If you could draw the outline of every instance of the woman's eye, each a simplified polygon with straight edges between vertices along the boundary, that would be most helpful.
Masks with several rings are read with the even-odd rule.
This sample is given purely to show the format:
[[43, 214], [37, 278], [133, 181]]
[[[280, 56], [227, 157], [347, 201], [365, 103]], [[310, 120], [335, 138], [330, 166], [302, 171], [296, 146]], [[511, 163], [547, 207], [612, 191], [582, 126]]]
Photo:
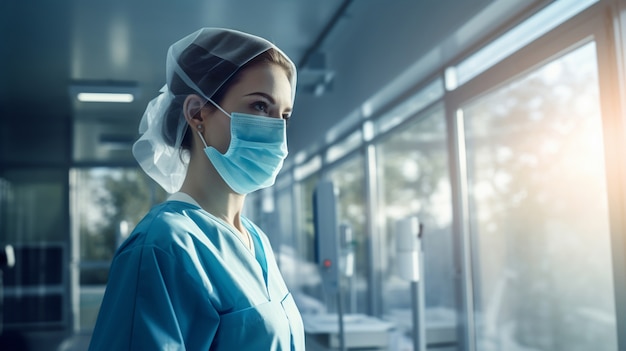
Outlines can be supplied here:
[[254, 110], [265, 113], [268, 113], [269, 108], [268, 104], [262, 101], [257, 101], [259, 102], [255, 102], [252, 106]]

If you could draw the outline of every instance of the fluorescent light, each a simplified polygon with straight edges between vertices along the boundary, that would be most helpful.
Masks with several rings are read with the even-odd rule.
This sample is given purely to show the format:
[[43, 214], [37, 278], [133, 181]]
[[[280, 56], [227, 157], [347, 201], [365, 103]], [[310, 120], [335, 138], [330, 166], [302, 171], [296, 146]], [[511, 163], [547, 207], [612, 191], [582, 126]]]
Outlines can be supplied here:
[[141, 96], [137, 82], [127, 81], [74, 81], [69, 87], [69, 92], [70, 96], [80, 102], [120, 103], [130, 103]]
[[87, 93], [83, 92], [77, 94], [77, 99], [82, 102], [110, 102], [125, 103], [129, 103], [134, 101], [134, 95], [129, 93]]

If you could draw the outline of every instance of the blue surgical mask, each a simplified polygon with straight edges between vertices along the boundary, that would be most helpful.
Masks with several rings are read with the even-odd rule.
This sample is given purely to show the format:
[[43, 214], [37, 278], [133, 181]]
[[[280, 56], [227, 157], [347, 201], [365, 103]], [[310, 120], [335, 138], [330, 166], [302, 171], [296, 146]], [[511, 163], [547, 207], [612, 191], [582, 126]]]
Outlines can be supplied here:
[[239, 113], [233, 113], [229, 116], [231, 120], [231, 141], [228, 149], [224, 155], [213, 147], [207, 145], [200, 133], [201, 138], [205, 146], [205, 153], [225, 182], [236, 192], [240, 194], [247, 194], [274, 184], [277, 175], [281, 168], [288, 153], [286, 139], [286, 121], [283, 119]]

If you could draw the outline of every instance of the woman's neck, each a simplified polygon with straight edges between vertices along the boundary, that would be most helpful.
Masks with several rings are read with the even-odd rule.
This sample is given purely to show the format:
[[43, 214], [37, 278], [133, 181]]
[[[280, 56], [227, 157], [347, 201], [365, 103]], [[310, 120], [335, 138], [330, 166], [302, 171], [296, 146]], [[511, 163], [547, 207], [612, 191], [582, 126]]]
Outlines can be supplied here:
[[243, 233], [244, 229], [241, 223], [241, 214], [244, 204], [245, 196], [234, 192], [224, 181], [205, 155], [204, 159], [197, 157], [191, 159], [189, 165], [186, 178], [180, 191], [185, 193], [192, 197], [203, 209], [215, 216], [225, 221], [241, 232]]

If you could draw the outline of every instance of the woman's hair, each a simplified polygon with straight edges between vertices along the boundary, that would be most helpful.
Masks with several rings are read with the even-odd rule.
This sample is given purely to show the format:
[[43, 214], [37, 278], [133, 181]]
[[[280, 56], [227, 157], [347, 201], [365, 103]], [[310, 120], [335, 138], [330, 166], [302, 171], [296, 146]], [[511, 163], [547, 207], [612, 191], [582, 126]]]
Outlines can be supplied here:
[[[199, 94], [186, 85], [178, 75], [174, 74], [169, 88], [174, 97], [164, 117], [165, 119], [162, 132], [163, 138], [168, 145], [175, 146], [177, 135], [177, 130], [183, 107], [184, 101], [189, 94]], [[252, 59], [236, 71], [231, 77], [226, 80], [214, 94], [210, 97], [213, 102], [220, 105], [225, 95], [233, 85], [239, 81], [242, 72], [248, 68], [261, 63], [270, 63], [277, 64], [285, 70], [288, 80], [292, 82], [292, 78], [295, 73], [289, 61], [277, 49], [271, 48]], [[203, 89], [203, 82], [212, 79], [220, 79], [217, 77], [207, 77], [206, 72], [202, 69], [204, 65], [196, 60], [196, 63], [191, 65], [185, 65], [185, 58], [192, 58], [202, 54], [203, 48], [191, 44], [181, 55], [181, 65], [191, 80], [197, 83], [199, 88]], [[191, 132], [188, 127], [181, 143], [181, 149], [188, 150], [191, 148]], [[206, 104], [210, 107], [215, 108], [212, 104]]]

